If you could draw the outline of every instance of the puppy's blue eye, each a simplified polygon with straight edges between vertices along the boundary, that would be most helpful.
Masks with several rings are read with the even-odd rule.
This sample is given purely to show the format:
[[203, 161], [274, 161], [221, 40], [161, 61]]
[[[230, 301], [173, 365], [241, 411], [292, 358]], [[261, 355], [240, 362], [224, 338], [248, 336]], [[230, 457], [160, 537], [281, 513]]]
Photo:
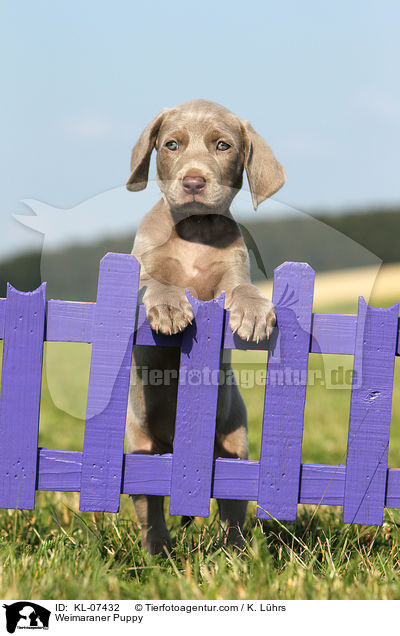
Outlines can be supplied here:
[[223, 141], [219, 141], [217, 144], [216, 149], [221, 151], [225, 151], [229, 149], [231, 146], [225, 142]]
[[178, 144], [177, 142], [172, 140], [173, 141], [170, 141], [165, 144], [168, 149], [172, 151], [174, 151], [178, 149]]

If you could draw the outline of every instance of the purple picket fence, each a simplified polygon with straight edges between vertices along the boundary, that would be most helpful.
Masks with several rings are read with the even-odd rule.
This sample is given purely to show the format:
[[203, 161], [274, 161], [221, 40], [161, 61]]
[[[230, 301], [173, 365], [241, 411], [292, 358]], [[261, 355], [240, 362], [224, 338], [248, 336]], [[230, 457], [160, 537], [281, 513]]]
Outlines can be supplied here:
[[[0, 508], [34, 509], [36, 490], [80, 492], [80, 510], [117, 512], [121, 494], [170, 495], [170, 514], [209, 516], [210, 498], [256, 500], [259, 518], [296, 519], [298, 503], [343, 506], [343, 519], [345, 523], [382, 524], [384, 508], [400, 508], [400, 470], [387, 467], [395, 355], [400, 355], [398, 304], [388, 309], [372, 309], [360, 297], [358, 315], [312, 314], [314, 272], [306, 263], [285, 263], [275, 270], [273, 298], [278, 323], [270, 342], [248, 343], [232, 333], [223, 306], [223, 297], [205, 303], [190, 297], [196, 321], [182, 334], [167, 337], [153, 332], [146, 320], [143, 305], [137, 306], [140, 267], [133, 255], [109, 253], [101, 260], [96, 304], [48, 300], [46, 315], [45, 284], [29, 294], [16, 291], [9, 284], [6, 299], [0, 299], [0, 336], [4, 341], [0, 402]], [[133, 345], [172, 346], [181, 348], [175, 436], [172, 454], [148, 456], [124, 454], [125, 423]], [[268, 350], [267, 372], [260, 461], [213, 458], [220, 355], [222, 349]], [[38, 447], [43, 341], [93, 343], [83, 452], [54, 450]], [[354, 355], [346, 465], [301, 464], [301, 457], [309, 352]]]

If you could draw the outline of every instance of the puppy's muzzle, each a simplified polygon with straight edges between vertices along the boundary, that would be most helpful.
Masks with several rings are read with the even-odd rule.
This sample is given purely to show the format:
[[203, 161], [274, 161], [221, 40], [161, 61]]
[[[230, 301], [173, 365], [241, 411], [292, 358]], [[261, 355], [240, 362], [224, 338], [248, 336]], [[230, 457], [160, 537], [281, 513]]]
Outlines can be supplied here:
[[182, 186], [185, 193], [195, 195], [201, 192], [205, 188], [206, 182], [205, 178], [200, 175], [186, 175], [182, 180]]

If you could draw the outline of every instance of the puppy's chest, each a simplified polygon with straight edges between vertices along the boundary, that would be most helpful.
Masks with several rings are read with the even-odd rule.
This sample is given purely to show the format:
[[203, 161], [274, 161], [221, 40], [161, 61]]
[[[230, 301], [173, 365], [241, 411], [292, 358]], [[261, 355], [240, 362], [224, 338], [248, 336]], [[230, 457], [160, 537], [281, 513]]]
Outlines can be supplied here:
[[203, 300], [208, 300], [213, 298], [215, 288], [226, 270], [227, 266], [219, 249], [207, 245], [180, 240], [172, 241], [168, 254], [164, 254], [164, 275], [170, 283], [190, 290], [199, 298]]

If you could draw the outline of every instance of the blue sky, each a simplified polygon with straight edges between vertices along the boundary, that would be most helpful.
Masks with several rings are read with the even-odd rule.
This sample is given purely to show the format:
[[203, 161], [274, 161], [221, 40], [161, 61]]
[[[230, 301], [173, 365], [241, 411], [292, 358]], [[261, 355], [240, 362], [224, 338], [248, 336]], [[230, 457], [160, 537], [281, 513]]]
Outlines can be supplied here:
[[[274, 197], [279, 204], [261, 207], [256, 214], [285, 213], [289, 209], [304, 211], [400, 203], [400, 181], [397, 170], [400, 139], [399, 37], [400, 5], [396, 0], [319, 2], [315, 0], [271, 2], [204, 1], [193, 6], [186, 2], [78, 1], [4, 0], [1, 6], [2, 97], [0, 107], [3, 132], [1, 164], [0, 257], [38, 245], [40, 236], [13, 220], [12, 213], [29, 214], [24, 198], [44, 202], [53, 207], [71, 209], [96, 196], [85, 214], [72, 214], [67, 230], [60, 226], [58, 241], [90, 240], [106, 232], [130, 231], [158, 197], [153, 183], [145, 194], [124, 193], [123, 186], [129, 172], [130, 149], [144, 127], [162, 108], [200, 97], [219, 102], [246, 120], [268, 141], [287, 172], [287, 185]], [[251, 213], [250, 198], [245, 193], [238, 208], [239, 217]]]

